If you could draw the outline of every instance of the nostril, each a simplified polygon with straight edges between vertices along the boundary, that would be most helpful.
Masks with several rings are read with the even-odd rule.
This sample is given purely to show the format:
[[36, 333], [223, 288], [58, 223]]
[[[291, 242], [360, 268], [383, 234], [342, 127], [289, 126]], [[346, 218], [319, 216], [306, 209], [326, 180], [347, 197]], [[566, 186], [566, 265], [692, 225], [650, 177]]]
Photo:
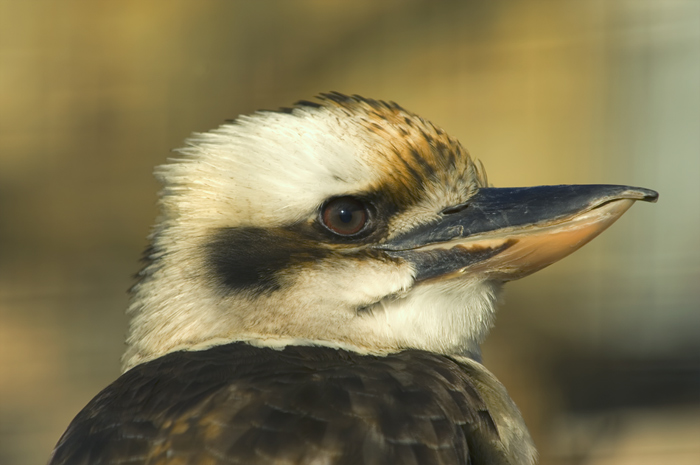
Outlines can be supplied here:
[[467, 203], [449, 207], [443, 209], [441, 213], [444, 215], [449, 215], [458, 213], [468, 208], [469, 204]]

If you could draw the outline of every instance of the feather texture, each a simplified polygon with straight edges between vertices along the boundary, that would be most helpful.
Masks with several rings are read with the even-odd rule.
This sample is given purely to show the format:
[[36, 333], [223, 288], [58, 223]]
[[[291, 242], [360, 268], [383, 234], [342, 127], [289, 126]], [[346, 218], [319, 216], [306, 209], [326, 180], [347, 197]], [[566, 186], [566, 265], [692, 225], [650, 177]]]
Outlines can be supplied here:
[[244, 343], [234, 343], [200, 351], [176, 352], [132, 369], [99, 394], [74, 420], [56, 448], [50, 465], [77, 464], [302, 464], [487, 464], [513, 463], [500, 439], [497, 423], [490, 411], [477, 370], [489, 375], [479, 364], [414, 350], [380, 357], [327, 348], [289, 346], [281, 350], [254, 347]]

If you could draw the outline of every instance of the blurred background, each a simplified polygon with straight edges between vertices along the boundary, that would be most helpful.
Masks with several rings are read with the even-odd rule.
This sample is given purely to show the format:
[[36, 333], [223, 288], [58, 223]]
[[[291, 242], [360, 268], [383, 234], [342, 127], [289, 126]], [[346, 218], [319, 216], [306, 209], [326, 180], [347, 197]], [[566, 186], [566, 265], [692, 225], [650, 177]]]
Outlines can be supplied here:
[[615, 183], [655, 188], [662, 194], [658, 205], [636, 204], [616, 225], [575, 255], [507, 288], [497, 326], [484, 347], [486, 365], [503, 381], [524, 413], [545, 464], [700, 464], [700, 0], [424, 1], [193, 1], [0, 0], [0, 464], [42, 464], [70, 420], [95, 394], [118, 376], [129, 288], [154, 217], [157, 186], [150, 173], [193, 131], [206, 131], [239, 114], [280, 107], [331, 90], [394, 101], [445, 128], [486, 165], [490, 181], [497, 186], [579, 183]]

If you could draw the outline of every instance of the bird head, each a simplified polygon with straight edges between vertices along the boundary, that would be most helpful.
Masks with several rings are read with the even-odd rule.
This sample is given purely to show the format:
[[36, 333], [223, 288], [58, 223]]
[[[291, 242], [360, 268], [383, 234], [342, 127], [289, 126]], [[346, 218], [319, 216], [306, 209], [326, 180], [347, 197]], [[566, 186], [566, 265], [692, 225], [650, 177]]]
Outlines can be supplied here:
[[276, 347], [292, 344], [313, 344], [347, 348], [358, 352], [384, 354], [411, 348], [446, 354], [478, 354], [478, 347], [493, 324], [495, 305], [502, 283], [528, 275], [575, 251], [615, 221], [636, 200], [656, 200], [656, 192], [624, 186], [549, 186], [497, 189], [489, 186], [482, 165], [473, 161], [460, 143], [435, 126], [395, 104], [333, 93], [321, 95], [318, 102], [299, 102], [294, 108], [243, 116], [210, 132], [193, 135], [175, 158], [155, 171], [163, 186], [160, 195], [161, 216], [152, 235], [146, 265], [132, 291], [131, 322], [124, 359], [125, 369], [176, 350], [195, 350], [234, 341]]

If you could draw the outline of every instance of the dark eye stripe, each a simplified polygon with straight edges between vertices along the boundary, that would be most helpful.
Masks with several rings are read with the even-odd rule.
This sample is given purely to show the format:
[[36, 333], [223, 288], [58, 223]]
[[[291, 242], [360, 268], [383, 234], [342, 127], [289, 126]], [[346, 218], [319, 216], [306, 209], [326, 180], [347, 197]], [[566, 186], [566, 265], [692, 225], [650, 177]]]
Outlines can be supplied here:
[[208, 258], [215, 276], [222, 289], [244, 291], [257, 295], [274, 292], [282, 286], [281, 274], [285, 269], [305, 263], [321, 260], [329, 254], [329, 250], [320, 247], [314, 242], [293, 231], [276, 228], [271, 229], [246, 227], [242, 228], [223, 228], [213, 235], [211, 242], [207, 244]]

